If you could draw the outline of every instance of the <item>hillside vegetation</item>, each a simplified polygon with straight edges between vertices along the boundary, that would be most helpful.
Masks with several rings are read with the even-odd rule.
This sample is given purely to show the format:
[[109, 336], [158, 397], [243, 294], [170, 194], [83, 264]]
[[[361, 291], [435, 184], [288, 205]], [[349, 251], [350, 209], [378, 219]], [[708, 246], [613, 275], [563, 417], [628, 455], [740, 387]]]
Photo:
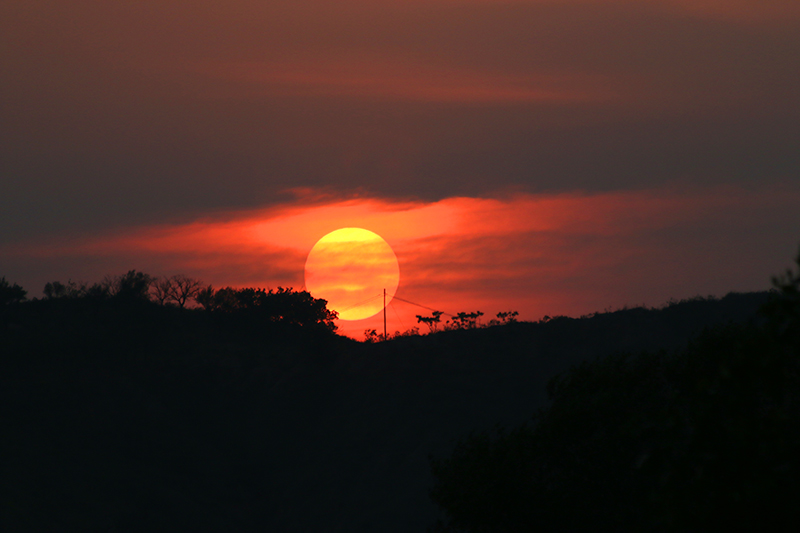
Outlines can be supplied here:
[[[627, 395], [650, 394], [646, 385], [635, 382], [640, 352], [665, 350], [654, 361], [667, 360], [706, 328], [731, 323], [763, 328], [769, 319], [755, 312], [770, 299], [768, 293], [731, 294], [721, 299], [699, 298], [655, 309], [627, 309], [579, 318], [559, 317], [543, 322], [455, 330], [365, 344], [336, 335], [323, 308], [311, 321], [257, 308], [195, 309], [164, 305], [143, 298], [94, 294], [87, 290], [28, 302], [17, 292], [3, 301], [0, 316], [0, 457], [0, 531], [423, 531], [441, 518], [440, 528], [455, 527], [470, 531], [514, 530], [489, 518], [495, 529], [478, 528], [456, 510], [475, 494], [453, 495], [450, 474], [463, 467], [458, 458], [474, 452], [469, 432], [489, 431], [498, 424], [518, 428], [536, 412], [550, 406], [552, 422], [573, 417], [565, 406], [588, 399], [599, 405], [629, 405]], [[607, 374], [618, 367], [625, 371], [607, 381], [616, 388], [609, 400], [575, 384], [594, 380], [595, 367]], [[602, 360], [563, 374], [576, 365], [624, 351], [635, 355]], [[576, 424], [595, 415], [578, 408]], [[484, 437], [495, 444], [506, 438], [489, 432]], [[548, 395], [548, 382], [556, 375], [562, 376]], [[583, 473], [565, 471], [564, 483]], [[529, 437], [528, 429], [512, 433]], [[503, 471], [494, 469], [501, 484]]]

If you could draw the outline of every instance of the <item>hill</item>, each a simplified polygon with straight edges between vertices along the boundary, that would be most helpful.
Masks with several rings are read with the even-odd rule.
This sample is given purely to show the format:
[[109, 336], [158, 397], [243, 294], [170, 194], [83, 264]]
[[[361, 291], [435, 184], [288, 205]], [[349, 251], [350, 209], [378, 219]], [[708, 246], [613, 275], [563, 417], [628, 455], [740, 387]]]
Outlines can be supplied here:
[[378, 344], [359, 343], [318, 329], [215, 318], [198, 311], [161, 307], [145, 302], [122, 305], [38, 301], [19, 304], [2, 313], [0, 371], [0, 456], [4, 457], [0, 479], [0, 525], [4, 531], [58, 530], [63, 531], [424, 531], [439, 515], [428, 495], [432, 484], [428, 456], [447, 454], [460, 436], [500, 424], [518, 425], [547, 403], [546, 385], [551, 378], [578, 363], [621, 351], [678, 350], [705, 327], [754, 319], [768, 292], [678, 302], [660, 309], [628, 309], [577, 318], [558, 317], [540, 323], [522, 323], [401, 338]]

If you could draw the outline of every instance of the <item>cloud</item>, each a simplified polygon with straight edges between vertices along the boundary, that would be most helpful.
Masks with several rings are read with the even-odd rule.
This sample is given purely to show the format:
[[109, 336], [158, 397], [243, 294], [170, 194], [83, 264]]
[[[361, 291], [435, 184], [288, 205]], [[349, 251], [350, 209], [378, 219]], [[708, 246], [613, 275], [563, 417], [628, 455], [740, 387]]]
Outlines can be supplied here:
[[0, 6], [0, 64], [5, 74], [0, 91], [0, 148], [4, 185], [0, 201], [1, 243], [49, 234], [194, 219], [209, 212], [246, 209], [286, 200], [278, 192], [293, 187], [363, 189], [373, 196], [435, 200], [456, 196], [494, 196], [505, 190], [540, 192], [638, 189], [691, 180], [706, 184], [790, 181], [800, 167], [798, 140], [800, 35], [797, 1], [584, 0], [476, 1], [298, 0], [294, 2], [212, 1], [115, 2], [30, 0]]
[[459, 69], [416, 63], [393, 63], [391, 59], [377, 57], [367, 58], [337, 58], [329, 61], [312, 60], [275, 63], [211, 64], [198, 66], [197, 71], [228, 80], [240, 81], [245, 87], [231, 91], [231, 95], [251, 98], [276, 96], [351, 97], [448, 103], [560, 103], [608, 100], [612, 96], [602, 91], [603, 84], [596, 81], [573, 79], [576, 75], [538, 75], [518, 76]]
[[[799, 236], [788, 233], [786, 227], [800, 227], [796, 206], [800, 201], [800, 190], [796, 186], [757, 191], [727, 186], [710, 188], [667, 188], [610, 193], [522, 194], [493, 198], [454, 197], [435, 202], [397, 201], [372, 197], [346, 198], [309, 194], [279, 207], [229, 213], [188, 223], [137, 228], [74, 240], [4, 248], [3, 253], [24, 273], [26, 263], [51, 264], [47, 279], [37, 279], [38, 285], [65, 274], [56, 268], [82, 257], [94, 265], [75, 278], [106, 274], [97, 268], [114, 264], [163, 276], [179, 272], [199, 277], [217, 286], [302, 287], [305, 257], [318, 238], [340, 227], [362, 227], [378, 233], [393, 247], [401, 266], [398, 297], [451, 313], [478, 310], [491, 314], [507, 309], [519, 310], [523, 319], [535, 319], [545, 314], [580, 314], [628, 304], [661, 304], [668, 299], [766, 288], [770, 277], [787, 264]], [[405, 329], [417, 323], [414, 316], [428, 311], [395, 301], [392, 311]], [[346, 333], [357, 335], [367, 328], [380, 326], [378, 318], [343, 324]]]

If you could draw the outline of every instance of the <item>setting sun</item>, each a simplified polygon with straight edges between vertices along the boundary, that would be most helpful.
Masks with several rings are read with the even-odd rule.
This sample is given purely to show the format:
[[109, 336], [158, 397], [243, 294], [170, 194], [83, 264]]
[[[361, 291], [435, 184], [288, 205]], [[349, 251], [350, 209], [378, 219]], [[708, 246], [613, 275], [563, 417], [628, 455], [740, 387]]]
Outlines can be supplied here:
[[361, 228], [342, 228], [327, 234], [316, 243], [309, 253], [305, 266], [305, 287], [315, 297], [327, 300], [329, 309], [337, 311], [341, 320], [359, 320], [371, 317], [381, 311], [384, 305], [383, 295], [386, 290], [387, 305], [395, 293], [399, 282], [399, 265], [395, 254], [387, 242], [377, 234]]

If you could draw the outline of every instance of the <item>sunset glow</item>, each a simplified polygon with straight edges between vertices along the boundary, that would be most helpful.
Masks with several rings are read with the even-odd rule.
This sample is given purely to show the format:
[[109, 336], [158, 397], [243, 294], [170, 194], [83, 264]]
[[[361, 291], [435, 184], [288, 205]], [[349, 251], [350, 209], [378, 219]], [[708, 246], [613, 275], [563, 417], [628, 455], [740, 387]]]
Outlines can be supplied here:
[[[754, 228], [795, 224], [800, 189], [788, 186], [773, 192], [758, 192], [732, 187], [651, 190], [597, 194], [514, 195], [502, 198], [449, 198], [438, 202], [394, 201], [378, 198], [340, 198], [299, 192], [297, 200], [281, 207], [228, 213], [179, 224], [160, 225], [1, 249], [10, 266], [35, 260], [36, 268], [26, 270], [31, 275], [60, 265], [59, 277], [88, 281], [133, 267], [159, 276], [185, 272], [217, 287], [305, 287], [340, 312], [339, 332], [361, 339], [366, 328], [382, 329], [382, 316], [368, 317], [382, 310], [382, 297], [359, 309], [342, 310], [382, 293], [384, 287], [389, 295], [387, 314], [389, 331], [404, 331], [419, 324], [414, 316], [431, 311], [392, 299], [391, 295], [448, 313], [483, 311], [489, 320], [498, 311], [517, 310], [523, 320], [536, 320], [549, 313], [574, 315], [633, 304], [659, 305], [671, 298], [763, 288], [772, 272], [778, 271], [794, 246], [789, 237], [776, 233], [754, 238]], [[44, 276], [29, 281], [33, 288], [51, 279]], [[402, 271], [402, 284], [397, 285], [398, 262]], [[757, 258], [775, 255], [771, 264]]]
[[[360, 339], [368, 328], [382, 328], [382, 317], [357, 318], [338, 298], [360, 292], [370, 266], [342, 256], [308, 275], [309, 254], [321, 237], [343, 228], [365, 228], [389, 242], [403, 276], [386, 310], [390, 332], [418, 327], [417, 314], [483, 311], [487, 321], [500, 311], [518, 310], [523, 320], [645, 303], [655, 306], [672, 298], [759, 288], [792, 257], [800, 226], [800, 128], [800, 3], [795, 0], [299, 0], [292, 2], [163, 2], [18, 2], [0, 7], [0, 32], [12, 46], [1, 47], [0, 157], [4, 187], [0, 196], [0, 273], [38, 295], [48, 280], [93, 281], [134, 268], [158, 276], [186, 273], [216, 287], [312, 288], [340, 311], [339, 332]], [[322, 283], [321, 272], [355, 272], [359, 282]]]
[[315, 297], [327, 300], [328, 308], [338, 312], [339, 318], [343, 320], [359, 320], [371, 317], [384, 308], [384, 300], [383, 295], [385, 290], [387, 304], [392, 300], [399, 282], [399, 267], [397, 259], [389, 244], [375, 233], [359, 228], [342, 228], [326, 235], [319, 240], [310, 251], [305, 266], [305, 288]]

